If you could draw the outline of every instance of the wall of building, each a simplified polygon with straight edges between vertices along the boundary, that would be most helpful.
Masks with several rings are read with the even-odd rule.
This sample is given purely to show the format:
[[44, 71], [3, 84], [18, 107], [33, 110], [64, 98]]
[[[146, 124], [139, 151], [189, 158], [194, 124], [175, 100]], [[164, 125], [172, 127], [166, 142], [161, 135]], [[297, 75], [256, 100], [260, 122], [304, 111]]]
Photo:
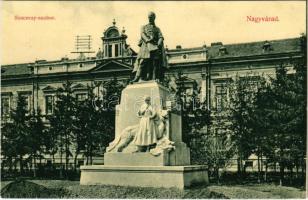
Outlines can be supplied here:
[[81, 72], [88, 71], [96, 66], [96, 62], [94, 61], [77, 61], [73, 62], [68, 62], [50, 63], [42, 64], [36, 67], [35, 74], [49, 74], [60, 73], [64, 73]]

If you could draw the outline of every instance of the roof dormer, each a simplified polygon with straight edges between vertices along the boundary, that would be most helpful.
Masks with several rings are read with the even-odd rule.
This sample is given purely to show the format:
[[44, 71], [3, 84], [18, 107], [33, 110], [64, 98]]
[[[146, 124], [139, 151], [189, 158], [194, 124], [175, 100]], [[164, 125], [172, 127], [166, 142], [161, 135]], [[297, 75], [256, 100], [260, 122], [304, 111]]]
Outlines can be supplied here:
[[219, 55], [224, 55], [228, 54], [227, 48], [225, 46], [221, 46], [219, 49]]
[[103, 55], [103, 57], [111, 58], [120, 57], [124, 56], [124, 52], [127, 45], [126, 44], [127, 35], [125, 34], [125, 30], [123, 26], [123, 29], [120, 33], [120, 31], [116, 25], [116, 23], [114, 19], [112, 25], [112, 26], [109, 27], [104, 31], [102, 39]]
[[264, 52], [272, 51], [273, 49], [273, 48], [270, 42], [269, 41], [265, 41], [262, 48], [263, 49], [263, 53]]

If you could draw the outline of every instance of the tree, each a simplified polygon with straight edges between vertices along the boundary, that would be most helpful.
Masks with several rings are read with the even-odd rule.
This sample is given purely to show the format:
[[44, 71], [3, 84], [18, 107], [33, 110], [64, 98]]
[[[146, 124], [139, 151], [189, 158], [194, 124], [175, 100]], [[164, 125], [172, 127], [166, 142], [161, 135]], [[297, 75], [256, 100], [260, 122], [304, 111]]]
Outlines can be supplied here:
[[302, 57], [300, 60], [294, 63], [294, 68], [296, 71], [294, 78], [295, 84], [295, 89], [296, 97], [297, 101], [294, 122], [293, 120], [294, 126], [294, 137], [295, 141], [293, 143], [296, 148], [292, 148], [293, 150], [291, 154], [292, 157], [295, 158], [295, 163], [297, 170], [298, 174], [298, 167], [301, 166], [302, 168], [302, 176], [305, 177], [304, 171], [306, 168], [305, 163], [307, 142], [307, 109], [306, 111], [307, 105], [307, 36], [304, 34], [301, 35], [300, 41]]
[[[272, 153], [268, 156], [275, 162], [279, 162], [280, 172], [280, 184], [282, 184], [284, 180], [284, 171], [287, 166], [291, 171], [291, 177], [294, 165], [297, 169], [297, 174], [300, 164], [302, 168], [303, 173], [305, 168], [306, 146], [306, 135], [307, 127], [306, 123], [307, 91], [306, 85], [307, 77], [307, 59], [306, 55], [307, 51], [306, 36], [302, 35], [300, 42], [302, 55], [301, 59], [291, 60], [291, 66], [287, 63], [281, 63], [281, 65], [276, 68], [276, 76], [270, 79], [271, 83], [257, 100], [258, 108], [263, 111], [263, 115], [267, 123], [263, 123], [263, 128], [268, 132], [267, 141], [271, 141], [271, 145], [274, 149]], [[295, 73], [289, 72], [288, 64]]]
[[182, 118], [182, 138], [185, 143], [190, 147], [191, 151], [191, 158], [193, 163], [201, 163], [205, 159], [199, 155], [204, 155], [204, 141], [203, 139], [207, 132], [207, 128], [210, 124], [210, 112], [207, 108], [204, 102], [201, 102], [199, 97], [200, 93], [200, 88], [198, 88], [197, 82], [194, 80], [188, 79], [188, 77], [184, 76], [180, 70], [177, 75], [173, 77], [174, 83], [172, 86], [171, 78], [167, 79], [169, 84], [169, 88], [174, 95], [174, 100], [176, 104], [176, 109], [180, 110]]
[[212, 169], [216, 177], [217, 183], [219, 183], [220, 179], [219, 169], [224, 168], [229, 165], [231, 160], [234, 155], [234, 146], [227, 133], [225, 132], [214, 132], [214, 134], [213, 131], [207, 134], [203, 141], [205, 141], [204, 148], [205, 152], [204, 153], [205, 160], [208, 165], [210, 169]]
[[235, 81], [229, 85], [229, 94], [230, 102], [228, 110], [229, 110], [229, 119], [231, 123], [229, 127], [231, 131], [231, 139], [236, 147], [236, 152], [238, 156], [238, 172], [239, 176], [242, 176], [243, 168], [243, 160], [249, 157], [253, 151], [253, 146], [254, 144], [252, 140], [251, 133], [251, 122], [252, 122], [250, 114], [253, 107], [253, 98], [254, 92], [253, 88], [254, 86], [252, 78], [248, 76], [241, 78], [238, 76], [236, 76]]
[[34, 113], [30, 116], [29, 125], [29, 139], [30, 143], [29, 146], [31, 147], [30, 158], [33, 162], [34, 177], [36, 177], [36, 159], [39, 158], [41, 162], [42, 157], [43, 159], [44, 147], [46, 138], [46, 134], [45, 130], [46, 128], [42, 120], [41, 110], [39, 109], [38, 109], [36, 114]]
[[63, 86], [57, 89], [56, 100], [55, 106], [53, 114], [49, 117], [51, 132], [53, 135], [56, 131], [57, 134], [53, 136], [58, 136], [59, 143], [58, 144], [60, 151], [60, 155], [61, 171], [62, 169], [62, 162], [63, 164], [62, 157], [64, 152], [65, 158], [65, 172], [67, 172], [69, 164], [69, 159], [72, 155], [70, 147], [71, 147], [73, 140], [74, 132], [75, 128], [74, 126], [74, 122], [76, 118], [76, 107], [77, 101], [73, 93], [72, 89], [72, 85], [68, 80]]
[[2, 152], [5, 158], [12, 163], [13, 159], [19, 161], [20, 167], [20, 173], [23, 174], [23, 168], [24, 166], [23, 161], [23, 157], [27, 154], [31, 153], [30, 139], [29, 134], [29, 127], [28, 125], [29, 119], [27, 107], [27, 103], [24, 96], [18, 94], [17, 105], [16, 109], [12, 110], [11, 115], [11, 122], [6, 123], [3, 128]]
[[121, 81], [119, 81], [115, 76], [111, 79], [103, 82], [103, 88], [104, 88], [102, 101], [101, 114], [100, 121], [97, 122], [101, 125], [101, 126], [104, 133], [105, 134], [104, 139], [102, 142], [102, 146], [104, 147], [108, 146], [109, 142], [111, 142], [114, 137], [115, 131], [115, 123], [116, 105], [120, 104], [122, 90], [124, 89], [129, 82], [128, 78]]
[[231, 139], [234, 143], [236, 147], [236, 152], [238, 156], [238, 173], [240, 177], [242, 176], [244, 171], [243, 160], [247, 159], [252, 153], [256, 153], [258, 157], [258, 169], [259, 175], [261, 170], [260, 166], [260, 162], [259, 158], [262, 157], [262, 132], [260, 132], [260, 129], [256, 128], [256, 122], [260, 119], [255, 117], [255, 113], [257, 110], [255, 105], [255, 101], [256, 95], [261, 86], [264, 86], [265, 80], [263, 77], [259, 77], [251, 76], [247, 75], [243, 77], [240, 77], [237, 75], [232, 83], [228, 84], [230, 101], [228, 110], [229, 112], [228, 116], [231, 123], [230, 124], [229, 128], [231, 131]]
[[203, 135], [195, 139], [195, 143], [197, 143], [196, 147], [193, 151], [198, 151], [196, 154], [196, 158], [199, 154], [199, 161], [201, 157], [202, 158], [201, 162], [198, 162], [198, 164], [206, 163], [217, 181], [218, 184], [220, 180], [220, 175], [219, 170], [226, 168], [230, 164], [235, 152], [234, 145], [230, 138], [230, 134], [227, 128], [227, 121], [228, 119], [225, 112], [212, 110], [211, 113], [211, 123], [207, 126], [205, 130], [203, 130]]
[[87, 97], [84, 101], [78, 102], [77, 107], [75, 126], [75, 131], [74, 139], [76, 144], [74, 164], [76, 169], [77, 162], [77, 158], [81, 151], [84, 150], [84, 154], [87, 159], [87, 163], [88, 165], [90, 159], [90, 164], [92, 164], [92, 161], [93, 151], [100, 141], [99, 135], [96, 133], [97, 125], [96, 123], [98, 119], [97, 118], [97, 109], [96, 111], [94, 104], [93, 106], [93, 101], [95, 100], [93, 91], [93, 87], [88, 87]]
[[266, 171], [267, 169], [267, 165], [271, 159], [273, 154], [274, 150], [271, 138], [272, 133], [267, 130], [267, 128], [269, 125], [269, 121], [265, 115], [266, 111], [263, 108], [263, 104], [268, 100], [265, 94], [269, 85], [266, 81], [264, 77], [260, 77], [257, 83], [257, 86], [255, 90], [252, 95], [253, 95], [251, 99], [252, 103], [248, 113], [249, 118], [250, 122], [249, 126], [251, 131], [250, 136], [252, 144], [252, 153], [256, 154], [258, 159], [258, 182], [261, 182], [261, 174], [263, 171], [263, 157], [265, 156], [267, 160], [266, 163]]
[[[210, 170], [214, 172], [217, 181], [219, 182], [219, 169], [226, 167], [229, 163], [234, 154], [234, 146], [231, 141], [226, 132], [217, 132], [214, 126], [225, 126], [224, 118], [217, 113], [213, 113], [213, 111], [208, 110], [205, 102], [201, 102], [199, 97], [201, 91], [195, 80], [190, 79], [182, 74], [181, 71], [174, 77], [173, 77], [175, 84], [172, 85], [171, 78], [167, 78], [166, 81], [169, 85], [170, 90], [174, 95], [177, 109], [180, 109], [182, 117], [182, 123], [183, 141], [190, 147], [191, 153], [191, 161], [195, 164], [202, 164], [206, 163], [208, 165]], [[212, 115], [217, 116], [213, 121]]]
[[[93, 93], [94, 86], [88, 86], [88, 96], [86, 100], [79, 103], [77, 108], [76, 123], [75, 140], [77, 144], [76, 153], [75, 155], [79, 154], [81, 149], [84, 149], [84, 154], [87, 159], [85, 164], [92, 164], [92, 158], [96, 153], [98, 151], [103, 152], [108, 144], [112, 141], [114, 135], [115, 129], [115, 106], [120, 103], [121, 92], [129, 80], [125, 80], [122, 82], [118, 81], [115, 77], [113, 79], [103, 82], [103, 96], [100, 98]], [[75, 158], [75, 164], [76, 162], [76, 156]]]
[[274, 161], [279, 163], [280, 171], [280, 184], [282, 184], [284, 180], [284, 171], [287, 166], [292, 170], [295, 162], [297, 166], [300, 163], [304, 163], [306, 140], [306, 113], [305, 109], [307, 104], [305, 97], [306, 97], [306, 88], [305, 84], [306, 74], [306, 66], [298, 64], [300, 65], [295, 65], [296, 73], [294, 74], [288, 74], [288, 70], [283, 64], [276, 68], [276, 77], [271, 78], [271, 83], [261, 97], [257, 101], [259, 110], [262, 110], [267, 122], [262, 124], [267, 133], [267, 140], [270, 141], [274, 149], [272, 154], [268, 156]]
[[86, 158], [86, 164], [92, 164], [92, 158], [95, 154], [95, 150], [99, 150], [100, 145], [103, 139], [102, 138], [104, 135], [103, 128], [99, 122], [102, 118], [100, 110], [95, 106], [97, 102], [97, 96], [94, 95], [93, 91], [94, 87], [88, 86], [87, 98], [85, 100], [78, 103], [76, 117], [75, 126], [76, 130], [74, 140], [75, 138], [76, 147], [74, 163], [76, 168], [77, 157], [83, 149], [84, 154]]
[[[59, 138], [59, 133], [57, 130], [58, 127], [55, 127], [54, 125], [48, 127], [45, 132], [46, 133], [46, 137], [44, 139], [45, 149], [45, 153], [49, 154], [52, 158], [52, 162], [55, 163], [55, 155], [58, 151], [59, 143], [60, 143]], [[56, 119], [51, 117], [49, 117], [49, 120], [50, 124], [55, 124]]]

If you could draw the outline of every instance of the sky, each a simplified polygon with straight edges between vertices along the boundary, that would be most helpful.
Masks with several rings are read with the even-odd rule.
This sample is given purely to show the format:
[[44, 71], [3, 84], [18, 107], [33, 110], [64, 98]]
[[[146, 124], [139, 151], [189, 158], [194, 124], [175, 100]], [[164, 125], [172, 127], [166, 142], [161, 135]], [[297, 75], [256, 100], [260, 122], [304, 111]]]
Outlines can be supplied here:
[[[78, 56], [69, 52], [74, 51], [74, 40], [76, 35], [91, 35], [93, 40], [92, 45], [95, 52], [102, 44], [101, 40], [104, 30], [111, 26], [114, 18], [121, 31], [124, 26], [128, 37], [127, 42], [135, 51], [139, 50], [137, 43], [140, 36], [140, 27], [148, 22], [147, 15], [149, 11], [154, 11], [156, 15], [156, 25], [162, 30], [166, 44], [170, 50], [180, 44], [183, 48], [196, 47], [220, 41], [226, 44], [289, 38], [299, 37], [301, 33], [306, 33], [306, 1], [284, 1], [262, 2], [228, 1], [219, 2], [213, 1], [195, 1], [191, 2], [183, 1], [178, 2], [174, 1], [150, 1], [144, 2], [136, 1], [132, 2], [124, 1], [113, 2], [109, 1], [49, 1], [45, 2], [35, 1], [1, 1], [2, 6], [0, 30], [1, 64], [12, 64], [30, 62], [41, 59], [50, 60], [57, 60], [63, 57], [75, 58]], [[278, 17], [279, 21], [255, 23], [247, 20], [247, 16], [258, 17]], [[37, 17], [36, 20], [21, 20], [20, 17]], [[46, 20], [37, 20], [42, 16], [48, 16], [54, 19]]]

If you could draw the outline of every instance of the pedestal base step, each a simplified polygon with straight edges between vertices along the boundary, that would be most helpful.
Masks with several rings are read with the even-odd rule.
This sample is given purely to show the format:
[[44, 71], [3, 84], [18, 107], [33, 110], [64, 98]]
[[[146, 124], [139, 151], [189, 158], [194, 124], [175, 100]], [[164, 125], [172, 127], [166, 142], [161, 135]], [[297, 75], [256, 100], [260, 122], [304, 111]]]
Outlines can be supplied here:
[[186, 187], [190, 186], [194, 184], [208, 184], [208, 173], [207, 166], [203, 165], [177, 166], [125, 166], [95, 165], [90, 166], [81, 166], [81, 172], [80, 185], [111, 185], [124, 186], [147, 187], [160, 187], [169, 188], [174, 187], [182, 189]]

